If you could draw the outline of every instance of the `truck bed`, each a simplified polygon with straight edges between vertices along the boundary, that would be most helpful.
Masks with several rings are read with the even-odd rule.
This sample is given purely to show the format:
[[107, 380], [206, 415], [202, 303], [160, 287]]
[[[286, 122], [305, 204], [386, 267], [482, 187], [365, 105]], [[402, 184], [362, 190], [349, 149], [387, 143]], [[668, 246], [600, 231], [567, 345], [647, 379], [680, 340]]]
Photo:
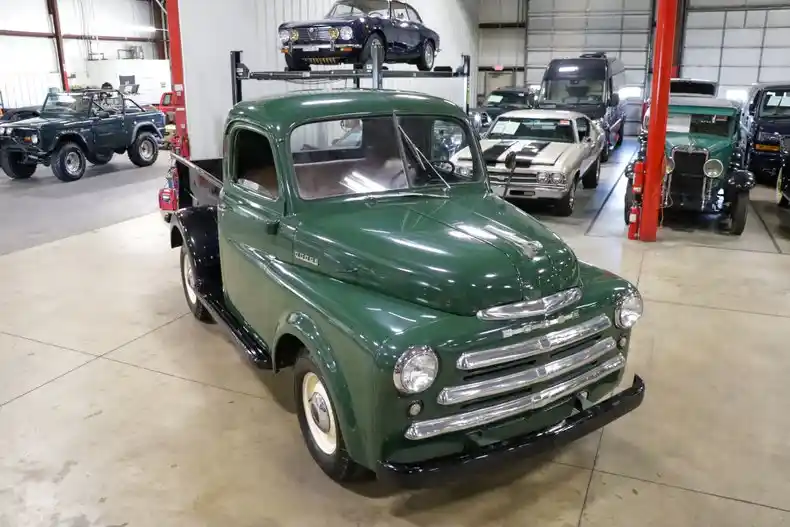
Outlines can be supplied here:
[[190, 160], [176, 154], [171, 154], [175, 164], [175, 169], [171, 175], [174, 180], [172, 186], [178, 190], [178, 203], [180, 208], [201, 205], [214, 205], [218, 203], [219, 192], [223, 184], [222, 159]]

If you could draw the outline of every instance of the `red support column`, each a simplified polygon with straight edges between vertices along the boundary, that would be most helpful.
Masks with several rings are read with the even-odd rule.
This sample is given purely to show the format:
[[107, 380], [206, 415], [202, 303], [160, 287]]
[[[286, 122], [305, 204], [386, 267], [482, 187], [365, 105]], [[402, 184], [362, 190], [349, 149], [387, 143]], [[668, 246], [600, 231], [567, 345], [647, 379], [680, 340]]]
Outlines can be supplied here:
[[68, 75], [66, 71], [63, 44], [63, 35], [61, 29], [61, 25], [57, 0], [47, 0], [48, 11], [52, 19], [56, 51], [61, 79], [62, 87], [64, 91], [69, 91]]
[[176, 126], [174, 151], [185, 157], [189, 156], [185, 102], [183, 63], [182, 45], [181, 41], [179, 11], [179, 0], [168, 0], [166, 4], [169, 35], [169, 46], [172, 88], [174, 96], [175, 116], [175, 122]]
[[658, 0], [658, 9], [656, 27], [656, 38], [653, 61], [653, 73], [646, 159], [646, 168], [639, 238], [643, 241], [656, 241], [664, 175], [665, 145], [668, 111], [670, 81], [674, 59], [675, 32], [677, 18], [678, 0]]

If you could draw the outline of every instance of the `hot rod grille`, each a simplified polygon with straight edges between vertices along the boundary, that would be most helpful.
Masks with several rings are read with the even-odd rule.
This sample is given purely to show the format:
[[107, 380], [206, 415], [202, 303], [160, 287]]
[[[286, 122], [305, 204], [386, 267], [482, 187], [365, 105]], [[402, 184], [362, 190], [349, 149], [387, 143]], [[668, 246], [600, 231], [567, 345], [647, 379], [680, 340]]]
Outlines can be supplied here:
[[305, 28], [301, 29], [298, 29], [299, 37], [299, 41], [325, 41], [332, 40], [329, 33], [330, 28]]
[[673, 154], [673, 159], [675, 163], [675, 172], [682, 174], [694, 174], [703, 175], [703, 168], [708, 156], [707, 152], [701, 151], [690, 152], [677, 150]]
[[685, 174], [674, 174], [671, 181], [670, 193], [676, 195], [683, 194], [701, 196], [704, 189], [705, 176], [701, 176]]

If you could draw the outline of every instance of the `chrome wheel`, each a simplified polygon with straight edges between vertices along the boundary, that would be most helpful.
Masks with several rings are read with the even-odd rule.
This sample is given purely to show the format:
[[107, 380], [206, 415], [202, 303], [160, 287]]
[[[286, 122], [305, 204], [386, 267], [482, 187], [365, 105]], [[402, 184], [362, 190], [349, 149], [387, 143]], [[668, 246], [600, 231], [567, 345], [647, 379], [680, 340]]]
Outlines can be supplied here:
[[569, 192], [569, 204], [572, 209], [575, 203], [575, 198], [576, 188], [577, 184], [574, 182], [573, 184], [572, 182]]
[[183, 277], [186, 293], [190, 304], [196, 304], [197, 300], [195, 274], [191, 259], [188, 255], [185, 255], [183, 269]]
[[82, 159], [79, 153], [72, 151], [67, 154], [64, 163], [65, 168], [68, 174], [75, 176], [79, 175], [82, 169]]
[[155, 149], [150, 139], [146, 139], [141, 142], [139, 149], [139, 154], [141, 159], [148, 161], [153, 158]]
[[302, 379], [302, 402], [305, 418], [311, 438], [320, 451], [329, 456], [333, 455], [337, 450], [337, 428], [331, 401], [323, 384], [317, 375], [311, 372], [307, 372]]
[[423, 53], [424, 57], [424, 61], [429, 70], [433, 69], [435, 57], [435, 52], [432, 44], [429, 42], [425, 44]]

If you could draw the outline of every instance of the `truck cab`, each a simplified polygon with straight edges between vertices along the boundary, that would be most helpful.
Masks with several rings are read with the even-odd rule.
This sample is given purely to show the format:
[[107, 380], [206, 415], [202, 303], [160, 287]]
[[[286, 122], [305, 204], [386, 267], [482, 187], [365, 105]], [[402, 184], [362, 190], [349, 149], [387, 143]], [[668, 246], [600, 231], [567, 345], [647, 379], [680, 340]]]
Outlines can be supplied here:
[[618, 59], [609, 57], [604, 53], [586, 53], [577, 58], [558, 58], [551, 61], [544, 72], [540, 95], [536, 106], [541, 109], [574, 111], [584, 114], [596, 123], [604, 131], [606, 146], [602, 153], [601, 161], [606, 162], [612, 149], [622, 143], [625, 120], [625, 101], [620, 100], [619, 91], [625, 84], [625, 65]]
[[[559, 237], [491, 191], [477, 134], [461, 108], [441, 98], [419, 93], [359, 89], [322, 92], [298, 92], [239, 103], [230, 111], [223, 129], [223, 158], [196, 164], [175, 155], [174, 180], [181, 208], [170, 213], [171, 245], [181, 251], [181, 276], [186, 302], [196, 319], [218, 322], [257, 367], [278, 371], [292, 368], [297, 415], [307, 451], [328, 476], [340, 482], [372, 475], [409, 487], [430, 485], [545, 451], [588, 434], [638, 407], [644, 397], [644, 383], [636, 376], [624, 391], [613, 393], [623, 377], [633, 328], [643, 312], [638, 289], [620, 277], [581, 262]], [[463, 167], [450, 160], [461, 149], [469, 150]], [[511, 155], [507, 165], [515, 167], [517, 154]]]

